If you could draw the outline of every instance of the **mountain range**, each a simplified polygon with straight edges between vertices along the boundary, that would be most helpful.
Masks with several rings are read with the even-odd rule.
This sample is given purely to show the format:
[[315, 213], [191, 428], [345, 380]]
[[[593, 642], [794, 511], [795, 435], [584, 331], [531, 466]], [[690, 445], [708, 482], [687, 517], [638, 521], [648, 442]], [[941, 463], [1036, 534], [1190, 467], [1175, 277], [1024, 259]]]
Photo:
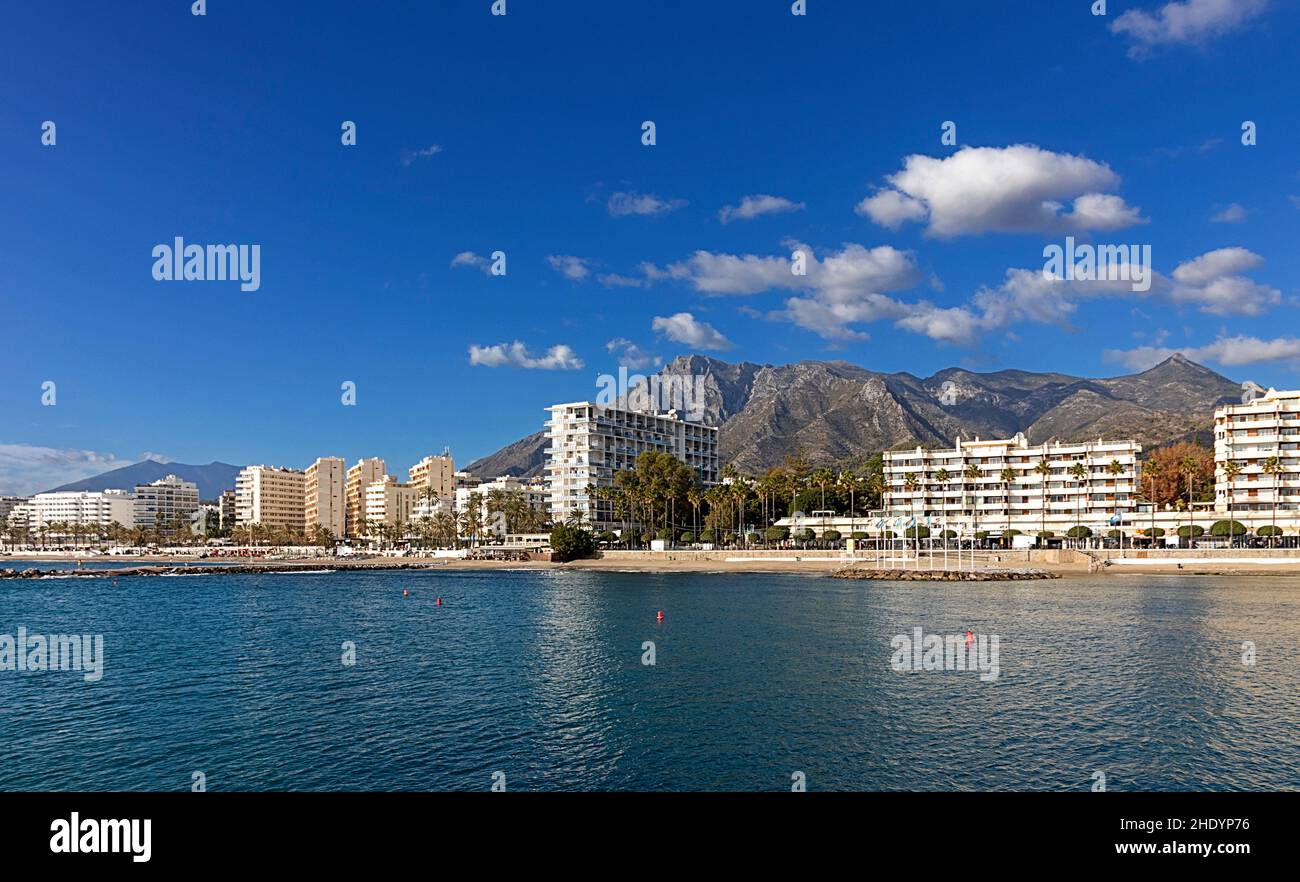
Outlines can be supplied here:
[[216, 500], [223, 490], [234, 490], [236, 477], [242, 467], [215, 461], [206, 465], [191, 465], [180, 463], [164, 463], [153, 460], [145, 460], [140, 462], [54, 488], [54, 491], [99, 491], [109, 489], [133, 490], [139, 484], [147, 484], [169, 475], [174, 475], [198, 485], [201, 500]]
[[[952, 446], [956, 438], [1003, 438], [1022, 431], [1033, 444], [1050, 440], [1133, 439], [1149, 448], [1185, 440], [1211, 441], [1214, 408], [1241, 400], [1241, 385], [1178, 354], [1138, 374], [1099, 379], [1013, 370], [981, 373], [950, 367], [923, 379], [908, 373], [879, 373], [842, 361], [805, 361], [781, 366], [726, 362], [702, 355], [680, 356], [659, 373], [704, 377], [704, 423], [719, 426], [720, 461], [733, 463], [744, 473], [756, 474], [781, 463], [797, 449], [815, 466], [859, 467], [879, 451], [917, 446]], [[514, 475], [532, 478], [543, 474], [546, 434], [539, 431], [465, 467], [480, 476]]]

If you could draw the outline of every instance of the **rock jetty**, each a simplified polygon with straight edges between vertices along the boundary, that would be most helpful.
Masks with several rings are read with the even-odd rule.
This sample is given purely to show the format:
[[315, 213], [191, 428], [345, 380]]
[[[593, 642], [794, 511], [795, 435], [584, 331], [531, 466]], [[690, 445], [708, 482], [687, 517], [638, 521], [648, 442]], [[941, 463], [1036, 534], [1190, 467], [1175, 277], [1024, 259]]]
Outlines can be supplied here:
[[883, 581], [953, 581], [974, 582], [1038, 580], [1060, 578], [1060, 574], [1036, 569], [979, 569], [972, 571], [909, 569], [879, 569], [851, 567], [831, 573], [832, 578], [856, 580]]

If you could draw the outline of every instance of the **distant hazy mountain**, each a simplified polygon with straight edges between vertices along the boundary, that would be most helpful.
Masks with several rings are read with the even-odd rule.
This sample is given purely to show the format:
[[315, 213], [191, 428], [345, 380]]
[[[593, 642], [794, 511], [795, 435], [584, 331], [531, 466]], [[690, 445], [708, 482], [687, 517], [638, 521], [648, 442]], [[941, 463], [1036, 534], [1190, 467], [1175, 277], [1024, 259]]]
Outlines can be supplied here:
[[[1216, 405], [1240, 400], [1240, 385], [1178, 354], [1142, 373], [1103, 379], [1010, 370], [981, 374], [951, 367], [924, 379], [905, 373], [876, 373], [846, 362], [807, 361], [781, 366], [730, 363], [699, 355], [675, 358], [661, 373], [705, 376], [705, 422], [719, 427], [721, 461], [735, 463], [743, 472], [756, 473], [779, 464], [798, 447], [816, 465], [857, 466], [879, 451], [910, 446], [951, 446], [959, 435], [966, 439], [1006, 437], [1023, 431], [1033, 444], [1049, 440], [1134, 439], [1149, 447], [1195, 437], [1208, 440]], [[541, 475], [544, 464], [545, 436], [538, 432], [466, 467], [477, 474]]]
[[234, 490], [236, 476], [242, 467], [214, 461], [207, 465], [189, 465], [181, 463], [161, 463], [150, 459], [55, 488], [56, 491], [95, 491], [109, 489], [133, 490], [137, 484], [146, 484], [170, 475], [176, 475], [182, 479], [197, 483], [201, 500], [210, 500], [218, 498], [223, 490]]

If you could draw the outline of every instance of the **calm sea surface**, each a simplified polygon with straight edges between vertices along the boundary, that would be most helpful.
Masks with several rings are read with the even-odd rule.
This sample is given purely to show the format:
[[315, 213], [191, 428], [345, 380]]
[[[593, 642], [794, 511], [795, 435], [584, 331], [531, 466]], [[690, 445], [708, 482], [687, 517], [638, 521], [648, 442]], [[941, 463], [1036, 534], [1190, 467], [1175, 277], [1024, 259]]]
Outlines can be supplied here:
[[[104, 634], [104, 675], [93, 684], [74, 672], [0, 672], [0, 790], [186, 790], [200, 770], [210, 790], [486, 790], [502, 772], [509, 790], [780, 790], [801, 770], [810, 790], [1088, 790], [1099, 771], [1111, 790], [1300, 789], [1300, 578], [1125, 577], [954, 586], [843, 582], [813, 576], [447, 572], [188, 576], [110, 580], [0, 581], [0, 634]], [[999, 635], [999, 677], [989, 683], [970, 671], [895, 672], [891, 639], [919, 627], [928, 633]], [[1256, 664], [1243, 665], [1243, 642], [1255, 644]], [[643, 642], [654, 642], [655, 665], [643, 665]], [[343, 664], [345, 641], [355, 644], [356, 664]]]

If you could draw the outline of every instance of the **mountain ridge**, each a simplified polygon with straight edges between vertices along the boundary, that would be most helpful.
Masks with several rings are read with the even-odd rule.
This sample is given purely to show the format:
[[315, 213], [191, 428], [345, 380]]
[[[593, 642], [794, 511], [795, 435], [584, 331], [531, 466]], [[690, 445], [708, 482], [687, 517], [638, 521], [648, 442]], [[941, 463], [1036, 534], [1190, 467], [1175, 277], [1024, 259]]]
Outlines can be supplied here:
[[152, 460], [143, 461], [59, 486], [48, 492], [76, 491], [99, 491], [109, 489], [133, 490], [137, 484], [147, 484], [172, 474], [198, 485], [201, 500], [216, 500], [223, 490], [234, 490], [236, 476], [243, 467], [215, 461], [206, 465], [193, 465]]
[[[1096, 378], [1008, 369], [983, 374], [952, 366], [921, 378], [906, 372], [879, 373], [845, 361], [802, 361], [784, 365], [727, 362], [695, 354], [675, 357], [659, 375], [704, 376], [703, 422], [719, 427], [720, 460], [753, 474], [777, 465], [798, 448], [815, 464], [839, 467], [858, 466], [879, 451], [913, 446], [948, 447], [957, 439], [1008, 437], [1022, 431], [1032, 443], [1102, 437], [1133, 439], [1147, 447], [1210, 437], [1215, 407], [1240, 400], [1241, 385], [1177, 353], [1146, 371], [1114, 377]], [[509, 474], [527, 478], [543, 474], [546, 433], [536, 432], [466, 466], [466, 470], [487, 477]]]

